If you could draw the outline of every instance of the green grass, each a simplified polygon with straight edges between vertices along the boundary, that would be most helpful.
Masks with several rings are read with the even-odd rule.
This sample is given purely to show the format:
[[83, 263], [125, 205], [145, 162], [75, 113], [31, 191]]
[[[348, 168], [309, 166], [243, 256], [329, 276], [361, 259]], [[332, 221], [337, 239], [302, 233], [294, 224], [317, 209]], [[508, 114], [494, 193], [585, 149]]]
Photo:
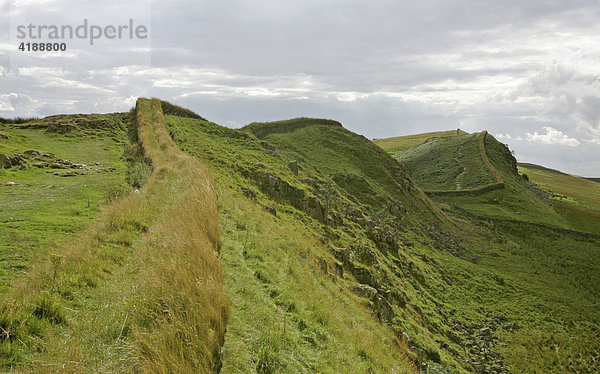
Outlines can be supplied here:
[[[414, 203], [413, 209], [419, 209], [425, 214], [431, 210], [421, 199], [418, 192], [410, 188], [414, 185], [408, 179], [406, 171], [387, 154], [364, 137], [353, 133], [345, 129], [338, 123], [325, 120], [303, 118], [301, 122], [294, 120], [249, 125], [244, 130], [255, 133], [262, 140], [274, 146], [275, 151], [290, 160], [296, 160], [302, 170], [300, 175], [313, 176], [334, 183], [345, 192], [357, 199], [361, 203], [377, 209], [383, 209], [388, 201], [406, 200]], [[413, 217], [412, 211], [406, 217]]]
[[600, 233], [600, 184], [591, 180], [567, 174], [554, 170], [531, 164], [519, 164], [519, 168], [520, 172], [527, 175], [530, 181], [535, 183], [550, 193], [551, 202], [555, 210], [569, 222], [570, 227], [583, 231], [596, 233]]
[[[144, 185], [137, 191], [131, 191], [132, 185], [102, 207], [95, 220], [82, 230], [58, 245], [52, 245], [34, 261], [29, 271], [6, 291], [0, 304], [0, 368], [9, 372], [208, 372], [217, 369], [227, 315], [225, 297], [222, 291], [222, 270], [217, 252], [219, 245], [216, 196], [211, 175], [199, 161], [179, 151], [170, 138], [164, 124], [160, 100], [139, 100], [136, 112], [124, 115], [133, 144], [123, 147], [122, 176], [126, 165], [129, 174], [138, 174], [129, 181]], [[80, 124], [81, 116], [61, 117], [61, 121]], [[40, 138], [46, 145], [51, 143], [52, 134], [40, 133]], [[136, 164], [152, 162], [151, 174]], [[28, 131], [40, 131], [40, 124], [28, 127]], [[74, 142], [81, 137], [74, 136], [72, 128], [68, 136]], [[112, 155], [107, 147], [105, 157]], [[122, 127], [123, 138], [127, 138]]]
[[[394, 369], [400, 372], [410, 372], [412, 364], [403, 356], [405, 350], [393, 347], [399, 344], [397, 337], [374, 319], [366, 305], [347, 289], [347, 285], [354, 283], [348, 277], [338, 278], [332, 274], [335, 260], [317, 237], [327, 235], [323, 226], [289, 205], [286, 201], [271, 200], [261, 191], [259, 183], [252, 178], [252, 170], [266, 170], [282, 178], [297, 188], [310, 189], [300, 180], [306, 178], [323, 179], [308, 162], [300, 161], [302, 169], [299, 176], [295, 176], [287, 167], [288, 158], [284, 153], [278, 158], [267, 153], [259, 140], [244, 132], [229, 129], [207, 122], [172, 116], [166, 116], [171, 134], [182, 149], [198, 157], [211, 167], [220, 188], [220, 214], [223, 246], [221, 250], [225, 269], [225, 287], [230, 302], [231, 316], [223, 350], [223, 373], [250, 372], [384, 372]], [[258, 195], [257, 203], [245, 197], [239, 188], [243, 186], [252, 186]], [[326, 275], [319, 270], [319, 259], [327, 261], [330, 274]], [[263, 205], [274, 205], [278, 211], [276, 217], [264, 210]]]
[[[74, 237], [75, 233], [86, 227], [98, 214], [101, 206], [105, 204], [111, 190], [119, 190], [125, 181], [125, 162], [122, 157], [123, 147], [126, 137], [123, 118], [114, 117], [118, 124], [109, 135], [103, 132], [90, 136], [78, 132], [66, 135], [48, 133], [43, 129], [6, 125], [0, 126], [0, 132], [9, 138], [0, 142], [0, 153], [11, 155], [32, 149], [54, 153], [58, 158], [88, 165], [83, 174], [73, 177], [59, 177], [52, 174], [61, 170], [35, 167], [20, 171], [17, 166], [9, 169], [0, 169], [0, 293], [31, 266], [33, 260], [41, 254], [45, 254], [49, 247], [58, 246], [64, 241]], [[5, 181], [23, 184], [22, 186], [4, 186]]]
[[393, 156], [403, 165], [404, 165], [417, 185], [426, 190], [463, 190], [481, 187], [494, 182], [489, 172], [486, 168], [481, 159], [479, 152], [478, 138], [481, 134], [470, 134], [434, 139]]
[[[374, 372], [387, 372], [392, 365], [387, 359], [372, 353], [383, 348], [364, 331], [358, 333], [369, 345], [360, 345], [349, 326], [368, 326], [379, 334], [387, 334], [362, 315], [356, 304], [371, 308], [364, 298], [347, 296], [347, 290], [359, 282], [346, 270], [344, 277], [332, 277], [331, 270], [336, 262], [315, 237], [326, 237], [330, 246], [351, 248], [351, 257], [361, 259], [360, 247], [376, 248], [361, 227], [355, 226], [344, 210], [339, 211], [348, 223], [335, 229], [309, 219], [286, 201], [270, 198], [247, 169], [265, 169], [299, 188], [308, 189], [302, 179], [322, 180], [340, 170], [359, 176], [369, 183], [360, 187], [379, 191], [385, 197], [393, 185], [386, 173], [359, 167], [373, 157], [360, 138], [345, 133], [342, 128], [314, 123], [287, 129], [284, 122], [277, 122], [277, 131], [269, 132], [267, 123], [261, 126], [261, 139], [273, 146], [279, 158], [264, 149], [260, 142], [246, 134], [212, 124], [169, 116], [167, 120], [171, 133], [182, 148], [206, 161], [213, 171], [221, 190], [220, 196], [226, 290], [230, 299], [231, 318], [224, 348], [224, 372], [313, 372], [365, 371], [361, 358], [368, 357]], [[421, 206], [409, 212], [412, 217], [401, 235], [413, 245], [401, 245], [397, 253], [376, 251], [381, 276], [389, 290], [401, 290], [393, 306], [393, 321], [381, 325], [397, 334], [406, 332], [411, 338], [410, 345], [422, 347], [428, 362], [440, 361], [442, 370], [469, 372], [474, 369], [463, 362], [479, 356], [463, 343], [475, 337], [455, 326], [456, 321], [481, 327], [489, 324], [493, 316], [504, 315], [507, 320], [494, 331], [507, 346], [496, 345], [514, 372], [563, 372], [567, 366], [555, 366], [554, 361], [566, 362], [579, 354], [584, 358], [576, 365], [581, 371], [592, 370], [598, 321], [594, 307], [598, 297], [596, 269], [600, 267], [595, 261], [579, 266], [599, 252], [598, 240], [583, 240], [539, 227], [533, 236], [531, 229], [514, 224], [492, 227], [452, 216], [459, 229], [438, 232], [443, 236], [457, 235], [459, 256], [451, 255], [451, 242], [441, 241], [435, 234], [437, 229], [422, 230], [423, 223], [433, 223], [436, 215], [426, 209], [422, 195], [406, 194], [399, 197], [408, 206]], [[514, 158], [491, 139], [490, 157], [509, 185], [502, 195], [487, 195], [479, 202], [469, 195], [463, 202], [492, 215], [487, 206], [506, 206], [495, 214], [520, 218], [529, 211], [532, 220], [540, 220], [540, 211], [553, 213], [552, 219], [561, 219], [529, 191], [521, 177], [514, 173]], [[338, 202], [352, 206], [358, 203], [342, 198], [350, 191], [344, 183], [332, 178], [332, 186]], [[371, 217], [378, 217], [377, 203], [359, 195], [358, 204]], [[551, 334], [561, 346], [550, 359], [545, 352], [547, 334]], [[257, 203], [241, 195], [240, 186], [250, 186], [258, 193]], [[328, 338], [324, 343], [313, 337], [303, 341], [303, 329], [320, 332]], [[288, 160], [297, 160], [301, 168], [297, 178], [286, 168]], [[408, 362], [418, 362], [416, 350], [403, 348]], [[516, 321], [523, 328], [510, 333], [502, 327]], [[347, 367], [330, 358], [330, 350], [335, 350]], [[276, 206], [277, 218], [261, 208], [266, 205]], [[325, 277], [320, 268], [320, 258], [326, 261], [329, 274]], [[522, 350], [537, 352], [529, 360], [521, 359]], [[351, 324], [333, 316], [342, 314], [356, 321]], [[378, 164], [385, 170], [388, 161], [380, 157]], [[317, 316], [327, 316], [327, 324], [321, 324]], [[506, 200], [490, 201], [490, 196]], [[350, 229], [354, 238], [345, 235]]]
[[[142, 185], [140, 192], [123, 195], [88, 217], [98, 217], [87, 229], [45, 250], [51, 252], [29, 261], [31, 270], [7, 290], [0, 306], [0, 327], [9, 334], [0, 335], [0, 358], [4, 370], [60, 372], [215, 372], [222, 363], [222, 373], [350, 372], [365, 373], [407, 372], [450, 373], [491, 372], [492, 362], [516, 373], [597, 372], [600, 347], [600, 241], [594, 238], [513, 222], [475, 220], [455, 208], [455, 204], [482, 215], [544, 223], [551, 226], [573, 227], [560, 207], [587, 208], [594, 204], [583, 183], [562, 201], [541, 199], [518, 172], [510, 151], [490, 136], [486, 137], [487, 156], [505, 184], [505, 189], [470, 195], [435, 197], [435, 204], [411, 182], [406, 169], [367, 139], [346, 130], [336, 121], [301, 119], [251, 125], [243, 130], [229, 129], [206, 121], [190, 111], [153, 100], [140, 100], [138, 110], [142, 144], [127, 145], [126, 157], [116, 159], [132, 185]], [[465, 134], [420, 145], [437, 153], [449, 172], [454, 162], [464, 169], [456, 175], [438, 175], [448, 185], [478, 186], [483, 174], [474, 136]], [[23, 124], [27, 128], [13, 129], [38, 136], [41, 145], [55, 138], [76, 143], [93, 135], [79, 138], [43, 132], [51, 118]], [[74, 144], [72, 154], [60, 155], [79, 162], [78, 153]], [[297, 176], [287, 164], [295, 159], [299, 168]], [[34, 178], [44, 181], [55, 176], [46, 173]], [[81, 117], [58, 117], [73, 124]], [[153, 169], [139, 165], [150, 157]], [[24, 202], [34, 199], [33, 192], [21, 198]], [[485, 342], [488, 327], [494, 343]], [[117, 156], [109, 146], [105, 157]], [[45, 236], [59, 235], [49, 227]], [[178, 147], [201, 162], [179, 152]], [[432, 166], [423, 160], [421, 169]], [[92, 141], [107, 141], [105, 135]]]
[[[448, 131], [443, 131], [426, 133], [411, 135], [379, 139], [372, 140], [372, 141], [387, 152], [392, 154], [401, 152], [432, 140], [446, 138], [451, 138], [457, 136], [456, 130], [452, 130]], [[458, 135], [468, 135], [468, 133], [460, 130]]]

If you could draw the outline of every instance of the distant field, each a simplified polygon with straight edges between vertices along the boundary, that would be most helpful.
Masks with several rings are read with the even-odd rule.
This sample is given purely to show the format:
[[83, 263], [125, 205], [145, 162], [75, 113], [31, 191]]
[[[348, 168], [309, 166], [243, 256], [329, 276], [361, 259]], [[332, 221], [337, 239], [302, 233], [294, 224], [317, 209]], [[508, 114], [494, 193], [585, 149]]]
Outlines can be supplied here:
[[[389, 153], [395, 153], [403, 151], [423, 143], [431, 139], [448, 138], [456, 136], [456, 130], [451, 130], [447, 131], [433, 132], [420, 134], [379, 139], [374, 140], [374, 143]], [[459, 130], [459, 135], [466, 135], [469, 133]]]
[[520, 163], [519, 168], [520, 172], [528, 175], [529, 179], [551, 193], [551, 198], [552, 204], [557, 212], [561, 214], [574, 228], [586, 231], [600, 233], [600, 184], [588, 179], [566, 174], [559, 171], [542, 167], [537, 165]]

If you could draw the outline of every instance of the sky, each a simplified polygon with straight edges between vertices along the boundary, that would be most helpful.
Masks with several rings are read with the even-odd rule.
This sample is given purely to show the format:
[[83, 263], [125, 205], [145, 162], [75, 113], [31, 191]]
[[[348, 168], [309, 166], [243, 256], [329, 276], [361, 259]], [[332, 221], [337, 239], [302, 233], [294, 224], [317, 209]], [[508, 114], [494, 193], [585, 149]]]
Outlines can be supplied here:
[[[372, 139], [459, 128], [471, 133], [486, 130], [511, 148], [519, 161], [535, 163], [581, 176], [600, 177], [600, 2], [596, 0], [425, 0], [415, 1], [297, 0], [148, 1], [0, 0], [0, 117], [45, 116], [53, 114], [128, 111], [139, 97], [158, 97], [193, 110], [204, 117], [225, 126], [240, 127], [255, 121], [279, 120], [302, 116], [338, 119], [346, 128]], [[145, 39], [97, 39], [92, 46], [88, 40], [51, 40], [46, 33], [44, 41], [65, 42], [68, 50], [55, 52], [22, 52], [18, 44], [43, 40], [18, 37], [18, 25], [82, 25], [85, 19], [98, 26], [134, 24], [146, 27], [149, 33]]]

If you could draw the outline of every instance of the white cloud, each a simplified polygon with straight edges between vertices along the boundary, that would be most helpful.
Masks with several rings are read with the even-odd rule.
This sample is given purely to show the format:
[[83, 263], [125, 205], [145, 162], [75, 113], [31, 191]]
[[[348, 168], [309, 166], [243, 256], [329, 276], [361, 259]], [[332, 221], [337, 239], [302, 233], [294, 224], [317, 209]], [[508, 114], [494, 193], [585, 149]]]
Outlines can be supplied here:
[[0, 112], [4, 111], [9, 112], [14, 112], [15, 110], [10, 100], [10, 98], [12, 94], [4, 94], [0, 95]]
[[543, 129], [546, 130], [546, 134], [538, 134], [537, 131], [532, 134], [530, 133], [526, 133], [527, 141], [536, 143], [540, 144], [566, 146], [575, 147], [581, 144], [576, 138], [572, 138], [560, 131], [548, 126], [544, 126]]

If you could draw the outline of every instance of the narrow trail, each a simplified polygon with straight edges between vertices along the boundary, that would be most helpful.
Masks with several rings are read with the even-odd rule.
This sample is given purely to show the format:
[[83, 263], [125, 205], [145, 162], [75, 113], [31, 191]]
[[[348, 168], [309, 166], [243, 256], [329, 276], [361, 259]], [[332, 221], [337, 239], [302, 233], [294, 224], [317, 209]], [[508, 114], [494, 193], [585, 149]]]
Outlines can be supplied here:
[[462, 166], [463, 170], [460, 174], [457, 175], [456, 180], [456, 190], [459, 191], [462, 189], [461, 184], [461, 182], [460, 182], [463, 175], [467, 172], [467, 168], [460, 162], [459, 157], [462, 157], [462, 149], [459, 149], [459, 156], [455, 157], [454, 159], [458, 164]]
[[463, 171], [456, 177], [456, 190], [429, 190], [423, 191], [428, 195], [436, 195], [440, 196], [447, 195], [456, 195], [454, 196], [462, 195], [484, 193], [492, 190], [505, 188], [504, 182], [498, 172], [489, 160], [485, 145], [485, 139], [487, 135], [487, 131], [484, 130], [479, 136], [477, 141], [478, 143], [480, 157], [483, 164], [493, 180], [493, 182], [483, 186], [475, 188], [462, 189], [462, 186], [459, 179], [467, 172], [466, 167], [458, 160], [458, 156], [454, 159], [463, 167]]

